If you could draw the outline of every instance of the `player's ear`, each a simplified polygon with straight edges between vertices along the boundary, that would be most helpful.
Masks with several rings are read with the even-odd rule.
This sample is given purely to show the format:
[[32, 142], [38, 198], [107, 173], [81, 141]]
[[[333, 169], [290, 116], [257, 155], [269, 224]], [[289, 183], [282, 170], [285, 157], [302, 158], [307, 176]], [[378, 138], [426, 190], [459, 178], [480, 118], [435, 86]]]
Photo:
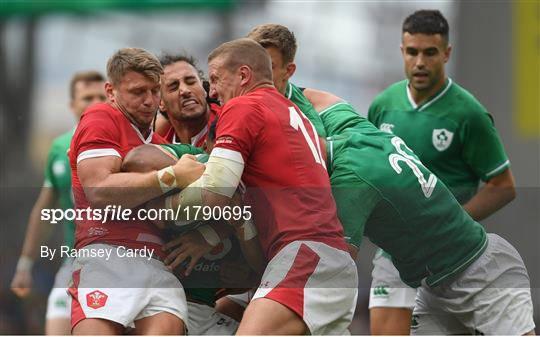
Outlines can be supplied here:
[[241, 78], [241, 83], [240, 81], [241, 86], [243, 86], [247, 84], [251, 79], [253, 74], [251, 68], [246, 65], [242, 65], [239, 69], [239, 74]]
[[444, 62], [447, 63], [450, 57], [452, 49], [452, 45], [448, 44], [448, 45], [445, 51], [444, 52]]
[[114, 96], [114, 88], [112, 84], [108, 80], [105, 84], [105, 93], [109, 102], [113, 102], [115, 101]]
[[290, 62], [286, 67], [287, 80], [294, 75], [294, 74], [296, 70], [296, 64], [294, 62]]

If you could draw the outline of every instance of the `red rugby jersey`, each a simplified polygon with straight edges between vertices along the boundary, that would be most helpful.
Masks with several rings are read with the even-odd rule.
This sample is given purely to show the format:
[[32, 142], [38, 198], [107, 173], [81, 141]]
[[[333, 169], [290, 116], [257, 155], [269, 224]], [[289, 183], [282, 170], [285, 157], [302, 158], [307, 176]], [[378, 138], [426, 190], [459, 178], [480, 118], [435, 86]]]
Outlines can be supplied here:
[[254, 218], [259, 234], [260, 240], [267, 257], [271, 258], [288, 243], [298, 240], [308, 240], [321, 242], [342, 250], [347, 250], [343, 236], [342, 227], [337, 217], [335, 202], [332, 195], [329, 179], [320, 151], [317, 134], [309, 121], [292, 102], [287, 99], [274, 88], [261, 88], [242, 96], [234, 98], [225, 104], [219, 118], [215, 148], [213, 154], [243, 162], [245, 166], [241, 179], [248, 189], [248, 204], [252, 205]]

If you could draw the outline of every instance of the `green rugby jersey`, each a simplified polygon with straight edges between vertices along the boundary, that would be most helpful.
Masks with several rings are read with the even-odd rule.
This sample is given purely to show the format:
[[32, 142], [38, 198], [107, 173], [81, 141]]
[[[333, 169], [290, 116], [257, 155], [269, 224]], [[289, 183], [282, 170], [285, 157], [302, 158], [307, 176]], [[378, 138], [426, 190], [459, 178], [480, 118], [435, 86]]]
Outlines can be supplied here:
[[311, 122], [316, 129], [317, 133], [320, 137], [326, 137], [327, 133], [323, 124], [317, 112], [311, 103], [304, 95], [301, 89], [293, 84], [289, 82], [286, 89], [285, 93], [285, 97], [292, 101], [292, 102], [298, 106], [298, 107]]
[[399, 137], [380, 131], [365, 119], [362, 123], [338, 136], [328, 138], [327, 147], [327, 155], [328, 169], [340, 219], [344, 227], [345, 235], [350, 243], [359, 245], [363, 234], [369, 237], [371, 241], [389, 253], [404, 282], [412, 287], [418, 287], [424, 278], [429, 286], [435, 286], [444, 280], [462, 271], [479, 257], [487, 245], [487, 238], [484, 229], [465, 212], [444, 183], [429, 171]]
[[[69, 159], [67, 154], [75, 129], [73, 129], [54, 139], [49, 151], [44, 174], [44, 181], [43, 186], [52, 188], [57, 196], [59, 205], [63, 210], [70, 209], [74, 209], [71, 182], [71, 171]], [[63, 220], [64, 228], [64, 245], [73, 248], [75, 232], [75, 225], [74, 221]]]
[[[199, 155], [206, 155], [206, 153], [202, 149], [189, 144], [161, 144], [160, 146], [168, 152], [170, 153], [178, 159], [182, 157], [184, 154]], [[199, 159], [200, 162], [206, 162], [207, 160], [208, 159], [204, 160]], [[206, 158], [208, 157], [206, 156], [202, 156]]]
[[368, 119], [381, 130], [392, 133], [402, 138], [410, 148], [412, 148], [426, 166], [447, 184], [451, 191], [462, 204], [468, 201], [477, 191], [479, 180], [486, 181], [507, 169], [510, 164], [492, 120], [491, 116], [481, 104], [467, 91], [448, 78], [445, 86], [431, 98], [419, 106], [415, 104], [409, 91], [407, 79], [392, 85], [376, 97], [369, 109]]
[[355, 127], [360, 124], [364, 123], [365, 118], [361, 117], [351, 105], [347, 102], [343, 101], [344, 102], [339, 102], [319, 112], [319, 115], [326, 130], [328, 136], [338, 135], [345, 131], [346, 129]]

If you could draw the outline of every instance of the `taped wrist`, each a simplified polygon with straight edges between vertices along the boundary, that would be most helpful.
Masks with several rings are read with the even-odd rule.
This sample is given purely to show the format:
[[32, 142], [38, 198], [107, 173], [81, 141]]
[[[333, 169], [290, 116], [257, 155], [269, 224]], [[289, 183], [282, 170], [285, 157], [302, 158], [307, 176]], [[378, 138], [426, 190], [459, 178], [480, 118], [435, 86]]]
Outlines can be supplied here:
[[159, 185], [163, 193], [167, 193], [172, 190], [178, 187], [177, 182], [176, 176], [174, 170], [172, 166], [168, 166], [168, 167], [162, 169], [158, 171], [156, 175], [159, 183]]

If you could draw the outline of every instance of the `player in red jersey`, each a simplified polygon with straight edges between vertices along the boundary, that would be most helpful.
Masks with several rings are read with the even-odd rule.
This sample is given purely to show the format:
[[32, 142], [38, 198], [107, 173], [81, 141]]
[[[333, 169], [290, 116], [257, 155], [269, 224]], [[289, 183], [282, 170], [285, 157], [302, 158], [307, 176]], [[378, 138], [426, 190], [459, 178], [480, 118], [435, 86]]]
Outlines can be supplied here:
[[221, 45], [209, 55], [209, 63], [211, 90], [224, 105], [219, 118], [216, 141], [202, 177], [179, 194], [168, 197], [173, 208], [181, 201], [182, 205], [198, 205], [221, 206], [228, 205], [241, 179], [247, 187], [247, 203], [253, 206], [253, 215], [263, 249], [269, 262], [263, 275], [261, 284], [245, 313], [237, 334], [337, 334], [345, 332], [352, 319], [357, 293], [357, 277], [355, 264], [348, 253], [332, 196], [328, 177], [314, 128], [293, 103], [281, 95], [273, 86], [270, 58], [264, 49], [252, 39], [239, 39]]
[[158, 115], [156, 130], [163, 136], [168, 143], [177, 144], [190, 144], [199, 147], [204, 147], [209, 127], [220, 107], [216, 103], [207, 103], [207, 94], [203, 86], [203, 72], [197, 68], [195, 58], [185, 55], [174, 55], [166, 54], [160, 57], [160, 61], [164, 69], [161, 86], [162, 99], [159, 110], [166, 116]]
[[[95, 214], [82, 213], [84, 219], [76, 221], [77, 226], [75, 247], [77, 251], [73, 276], [73, 287], [69, 290], [73, 298], [72, 311], [73, 334], [122, 334], [127, 327], [134, 328], [135, 334], [182, 334], [187, 313], [184, 292], [179, 282], [159, 259], [163, 257], [161, 233], [149, 222], [138, 220], [132, 215], [126, 220], [111, 219], [111, 207], [135, 208], [139, 205], [162, 194], [165, 189], [163, 181], [166, 176], [170, 186], [184, 187], [202, 172], [203, 166], [192, 160], [185, 160], [178, 166], [166, 168], [164, 172], [134, 173], [120, 173], [122, 159], [131, 148], [146, 143], [164, 143], [163, 139], [152, 132], [151, 125], [160, 100], [160, 76], [163, 72], [160, 63], [152, 54], [138, 48], [126, 48], [118, 51], [109, 60], [107, 66], [108, 81], [104, 87], [110, 104], [95, 104], [85, 111], [73, 137], [69, 153], [72, 171], [73, 190], [77, 209], [101, 210], [102, 218], [96, 218]], [[125, 257], [136, 249], [149, 257], [138, 256], [131, 258]], [[140, 186], [153, 186], [153, 188], [136, 189]], [[100, 258], [100, 253], [105, 253], [108, 258]]]

